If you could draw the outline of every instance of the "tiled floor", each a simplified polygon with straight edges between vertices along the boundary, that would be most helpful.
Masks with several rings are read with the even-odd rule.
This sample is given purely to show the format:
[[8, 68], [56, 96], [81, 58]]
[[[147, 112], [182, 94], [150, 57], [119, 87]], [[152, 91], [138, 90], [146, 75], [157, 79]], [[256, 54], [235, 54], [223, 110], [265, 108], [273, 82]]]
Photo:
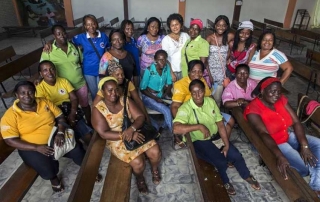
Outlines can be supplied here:
[[[130, 202], [140, 201], [147, 202], [151, 201], [158, 202], [167, 201], [171, 202], [176, 201], [183, 202], [188, 201], [197, 202], [201, 201], [201, 195], [197, 181], [197, 177], [192, 166], [190, 154], [186, 149], [178, 151], [174, 151], [171, 146], [171, 134], [165, 130], [159, 141], [161, 147], [163, 156], [160, 167], [162, 179], [161, 183], [157, 186], [153, 185], [151, 179], [150, 166], [148, 163], [145, 172], [146, 181], [150, 191], [149, 195], [145, 196], [139, 194], [136, 186], [134, 176], [132, 179]], [[262, 188], [260, 191], [255, 191], [242, 179], [234, 168], [229, 168], [227, 172], [229, 177], [237, 192], [237, 195], [231, 197], [231, 201], [241, 202], [248, 201], [289, 201], [282, 190], [273, 179], [266, 167], [259, 166], [257, 154], [252, 151], [252, 147], [248, 142], [243, 133], [239, 138], [239, 130], [233, 130], [231, 141], [241, 152], [251, 173], [255, 176], [260, 183]], [[39, 176], [22, 201], [27, 202], [59, 201], [63, 202], [67, 200], [78, 172], [79, 167], [69, 160], [64, 158], [60, 161], [60, 176], [65, 186], [65, 190], [63, 193], [53, 194], [50, 186], [50, 182], [42, 180]], [[0, 49], [12, 45], [19, 55], [28, 53], [30, 50], [41, 46], [40, 38], [20, 38], [16, 37], [0, 41]], [[306, 81], [302, 80], [296, 76], [292, 76], [284, 87], [292, 92], [288, 95], [290, 104], [296, 109], [297, 104], [297, 92], [306, 92]], [[0, 187], [22, 162], [16, 151], [0, 166]], [[110, 152], [106, 149], [100, 167], [100, 173], [105, 176], [108, 163], [110, 156]], [[102, 188], [103, 182], [95, 184], [94, 190], [92, 196], [91, 201], [99, 201]], [[304, 62], [305, 51], [300, 55], [294, 50], [291, 56], [299, 59]], [[287, 44], [282, 43], [279, 49], [289, 54], [290, 48]], [[4, 83], [9, 89], [14, 87], [15, 81], [10, 79]], [[0, 116], [6, 111], [1, 102], [0, 107]], [[5, 101], [9, 104], [13, 99]], [[312, 44], [305, 44], [312, 47]]]

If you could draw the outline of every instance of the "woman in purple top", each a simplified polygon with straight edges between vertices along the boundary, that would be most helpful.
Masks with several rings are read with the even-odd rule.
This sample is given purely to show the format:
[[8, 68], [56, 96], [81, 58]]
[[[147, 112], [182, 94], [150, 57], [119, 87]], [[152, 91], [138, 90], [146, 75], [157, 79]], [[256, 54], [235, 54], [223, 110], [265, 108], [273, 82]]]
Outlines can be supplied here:
[[137, 41], [137, 45], [141, 51], [140, 70], [140, 74], [142, 78], [145, 69], [148, 67], [154, 62], [154, 56], [156, 52], [157, 51], [161, 49], [162, 49], [161, 42], [164, 36], [165, 35], [162, 35], [160, 27], [161, 27], [161, 24], [158, 18], [154, 17], [151, 17], [147, 22], [146, 27], [145, 25], [144, 30], [141, 35], [138, 39]]
[[249, 66], [246, 64], [240, 64], [236, 67], [235, 71], [235, 75], [236, 79], [229, 83], [227, 87], [224, 90], [222, 95], [222, 99], [223, 103], [226, 108], [231, 108], [239, 106], [244, 107], [252, 100], [251, 93], [257, 85], [257, 83], [253, 80], [249, 78]]

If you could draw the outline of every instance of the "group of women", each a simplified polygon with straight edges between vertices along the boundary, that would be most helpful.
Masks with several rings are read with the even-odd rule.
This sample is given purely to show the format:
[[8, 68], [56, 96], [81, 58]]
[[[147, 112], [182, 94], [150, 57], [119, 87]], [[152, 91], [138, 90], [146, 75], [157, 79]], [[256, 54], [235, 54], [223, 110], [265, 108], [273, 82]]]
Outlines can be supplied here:
[[[199, 19], [192, 19], [188, 33], [183, 32], [183, 17], [178, 14], [171, 14], [166, 20], [171, 34], [162, 35], [160, 21], [154, 17], [149, 18], [141, 35], [137, 40], [133, 36], [133, 23], [128, 20], [122, 21], [120, 30], [112, 30], [107, 38], [105, 33], [100, 32], [96, 18], [92, 15], [84, 15], [83, 25], [86, 32], [73, 37], [72, 42], [67, 41], [65, 28], [55, 24], [52, 29], [55, 41], [51, 44], [46, 43], [39, 67], [40, 77], [36, 88], [31, 82], [21, 82], [14, 88], [17, 99], [1, 120], [1, 132], [7, 144], [18, 148], [20, 155], [26, 163], [36, 169], [40, 176], [51, 181], [53, 191], [62, 191], [63, 187], [56, 175], [58, 171], [58, 162], [52, 160], [53, 149], [46, 145], [52, 127], [57, 124], [58, 130], [55, 140], [59, 146], [64, 144], [63, 136], [65, 127], [71, 127], [76, 131], [77, 137], [86, 143], [90, 141], [92, 126], [107, 142], [107, 146], [113, 154], [123, 161], [129, 163], [132, 167], [140, 193], [147, 194], [148, 190], [143, 174], [145, 167], [145, 154], [150, 162], [153, 183], [157, 185], [161, 182], [161, 175], [158, 168], [161, 158], [161, 152], [156, 140], [145, 142], [145, 137], [140, 130], [145, 121], [153, 125], [160, 131], [165, 128], [174, 133], [175, 149], [185, 147], [183, 134], [190, 133], [197, 156], [214, 165], [218, 170], [228, 193], [232, 195], [237, 194], [226, 174], [228, 166], [235, 167], [242, 178], [248, 182], [253, 189], [260, 190], [260, 185], [250, 173], [240, 152], [229, 141], [234, 120], [230, 115], [220, 112], [220, 103], [229, 108], [241, 106], [245, 109], [244, 116], [275, 155], [280, 172], [287, 178], [286, 167], [291, 166], [297, 169], [301, 175], [311, 174], [310, 187], [320, 195], [319, 163], [320, 151], [319, 139], [305, 135], [301, 124], [285, 98], [281, 93], [281, 85], [287, 81], [292, 71], [292, 67], [285, 55], [274, 47], [276, 39], [272, 32], [266, 31], [260, 36], [257, 44], [252, 42], [253, 26], [250, 21], [241, 22], [235, 34], [231, 33], [229, 19], [223, 15], [217, 16], [213, 33], [203, 39], [200, 34], [204, 23]], [[74, 150], [65, 155], [80, 165], [85, 151], [77, 144]], [[146, 107], [158, 111], [164, 115], [164, 122], [161, 126], [147, 114]], [[124, 142], [132, 140], [142, 145], [131, 152], [126, 149]], [[130, 127], [122, 129], [125, 110], [132, 123]], [[64, 115], [57, 106], [68, 102], [71, 109]], [[79, 104], [84, 112], [86, 120], [76, 118]], [[88, 100], [89, 90], [92, 98], [92, 112]], [[35, 124], [29, 124], [38, 116], [42, 118]], [[280, 68], [284, 73], [278, 74]]]

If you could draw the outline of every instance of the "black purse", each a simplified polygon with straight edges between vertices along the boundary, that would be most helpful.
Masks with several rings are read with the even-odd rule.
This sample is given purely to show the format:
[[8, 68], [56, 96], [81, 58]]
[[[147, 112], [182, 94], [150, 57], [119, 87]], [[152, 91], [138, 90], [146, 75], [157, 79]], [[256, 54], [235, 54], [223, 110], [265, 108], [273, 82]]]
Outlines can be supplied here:
[[[155, 127], [145, 122], [143, 126], [139, 129], [136, 130], [138, 131], [145, 136], [145, 141], [141, 144], [137, 143], [136, 141], [132, 140], [129, 142], [125, 140], [124, 141], [125, 146], [127, 150], [132, 151], [138, 148], [148, 142], [156, 138], [158, 134], [158, 132]], [[122, 131], [123, 131], [130, 127], [132, 123], [128, 116], [126, 105], [128, 86], [129, 81], [124, 80], [124, 97], [123, 95], [124, 102], [123, 100], [124, 105], [123, 116], [123, 120]]]
[[[71, 103], [69, 102], [63, 102], [62, 104], [58, 106], [61, 110], [62, 111], [64, 116], [67, 118], [71, 112]], [[84, 113], [82, 109], [78, 107], [77, 109], [76, 116], [76, 120], [75, 120], [76, 122], [83, 118], [84, 114]]]

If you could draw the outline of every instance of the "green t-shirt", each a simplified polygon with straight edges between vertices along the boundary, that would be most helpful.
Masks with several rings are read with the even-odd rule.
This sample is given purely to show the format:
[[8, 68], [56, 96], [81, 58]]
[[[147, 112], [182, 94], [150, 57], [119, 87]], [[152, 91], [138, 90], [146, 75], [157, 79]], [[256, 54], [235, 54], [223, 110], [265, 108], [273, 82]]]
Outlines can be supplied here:
[[[223, 118], [218, 107], [216, 103], [212, 98], [208, 97], [204, 97], [204, 102], [202, 106], [203, 107], [199, 107], [194, 103], [193, 99], [187, 100], [184, 104], [180, 106], [176, 115], [176, 117], [173, 121], [173, 123], [178, 122], [182, 123], [183, 124], [198, 124], [193, 109], [194, 109], [199, 121], [199, 123], [205, 125], [209, 130], [212, 135], [216, 134], [218, 132], [218, 128], [216, 122], [222, 121]], [[199, 140], [205, 140], [204, 137], [203, 133], [199, 130], [195, 131], [190, 132], [190, 137], [191, 135], [192, 142]], [[207, 138], [208, 139], [211, 137]]]
[[181, 51], [181, 66], [183, 78], [184, 77], [188, 75], [188, 68], [185, 55], [185, 51], [187, 51], [187, 55], [188, 59], [189, 62], [193, 60], [198, 60], [202, 57], [208, 57], [209, 55], [209, 43], [199, 35], [198, 37], [191, 41], [189, 40], [188, 39]]
[[49, 60], [55, 64], [57, 71], [59, 77], [67, 79], [77, 91], [79, 89], [86, 84], [86, 82], [83, 75], [81, 66], [79, 61], [81, 57], [81, 55], [79, 56], [81, 53], [80, 49], [79, 52], [74, 45], [72, 43], [68, 42], [68, 49], [67, 54], [62, 50], [55, 45], [55, 40], [52, 46], [52, 51], [48, 54], [44, 52], [42, 53], [40, 61], [47, 60]]

